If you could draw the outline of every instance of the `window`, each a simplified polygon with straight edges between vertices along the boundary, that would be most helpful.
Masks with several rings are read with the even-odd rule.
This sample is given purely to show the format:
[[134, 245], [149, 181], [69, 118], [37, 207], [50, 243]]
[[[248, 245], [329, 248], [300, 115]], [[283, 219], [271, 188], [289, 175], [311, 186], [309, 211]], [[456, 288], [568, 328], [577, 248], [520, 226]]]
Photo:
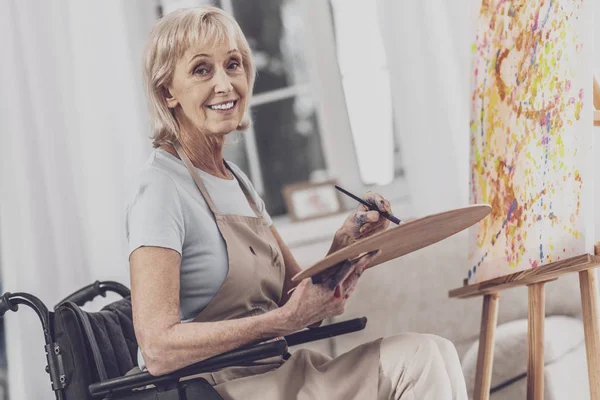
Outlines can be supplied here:
[[303, 33], [304, 25], [299, 12], [297, 1], [283, 0], [264, 0], [258, 1], [233, 0], [221, 2], [221, 7], [234, 15], [246, 36], [252, 49], [257, 70], [257, 76], [251, 108], [253, 125], [243, 139], [251, 178], [261, 193], [271, 215], [275, 216], [287, 213], [281, 189], [286, 184], [314, 180], [325, 175], [327, 169], [321, 145], [320, 130], [314, 98], [310, 93], [308, 84], [310, 80], [305, 62]]
[[[253, 124], [247, 132], [234, 132], [224, 150], [225, 158], [234, 162], [248, 175], [263, 198], [271, 215], [280, 216], [286, 213], [282, 190], [285, 184], [334, 178], [351, 191], [363, 192], [374, 185], [397, 185], [401, 172], [397, 142], [394, 138], [391, 94], [389, 88], [389, 76], [374, 5], [371, 10], [358, 0], [269, 0], [252, 1], [243, 0], [161, 0], [165, 14], [178, 8], [204, 4], [213, 4], [233, 14], [243, 30], [253, 51], [257, 74], [251, 108]], [[384, 194], [394, 198], [401, 190], [394, 188]], [[358, 15], [361, 21], [360, 31], [354, 27]], [[356, 58], [357, 44], [363, 57]]]
[[390, 84], [390, 77], [377, 14], [377, 2], [365, 2], [361, 0], [331, 0], [337, 55], [354, 144], [362, 183], [384, 185], [390, 183], [394, 177], [394, 162], [395, 144], [393, 128], [392, 99]]

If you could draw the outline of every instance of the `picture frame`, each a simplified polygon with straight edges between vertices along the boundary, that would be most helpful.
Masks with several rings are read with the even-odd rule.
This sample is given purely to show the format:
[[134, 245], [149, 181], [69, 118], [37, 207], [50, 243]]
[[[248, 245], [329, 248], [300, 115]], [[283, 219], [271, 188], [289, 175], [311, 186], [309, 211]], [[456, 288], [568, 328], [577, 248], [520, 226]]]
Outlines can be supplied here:
[[342, 197], [339, 191], [335, 189], [336, 180], [329, 180], [316, 183], [307, 182], [285, 185], [282, 190], [289, 217], [293, 222], [309, 220], [337, 214], [343, 211], [343, 204]]

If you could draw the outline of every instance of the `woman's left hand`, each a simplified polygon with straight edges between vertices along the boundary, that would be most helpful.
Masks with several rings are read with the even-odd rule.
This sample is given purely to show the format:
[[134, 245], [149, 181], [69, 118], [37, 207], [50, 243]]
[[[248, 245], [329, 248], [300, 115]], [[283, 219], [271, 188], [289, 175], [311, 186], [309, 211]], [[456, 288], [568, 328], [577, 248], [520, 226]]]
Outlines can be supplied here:
[[[355, 211], [350, 214], [336, 234], [329, 253], [331, 253], [349, 245], [361, 239], [375, 234], [385, 230], [388, 226], [390, 221], [386, 218], [380, 215], [378, 211], [370, 210], [363, 204], [359, 204]], [[363, 198], [365, 201], [374, 205], [381, 211], [393, 214], [389, 201], [384, 198], [379, 194], [367, 192]]]

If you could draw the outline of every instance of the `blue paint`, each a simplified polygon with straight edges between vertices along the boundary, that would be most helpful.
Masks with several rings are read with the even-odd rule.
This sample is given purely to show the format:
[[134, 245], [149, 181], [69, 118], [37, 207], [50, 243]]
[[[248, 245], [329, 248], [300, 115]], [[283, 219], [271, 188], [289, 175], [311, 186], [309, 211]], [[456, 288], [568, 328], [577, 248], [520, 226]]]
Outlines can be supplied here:
[[535, 65], [535, 60], [537, 48], [537, 41], [534, 45], [533, 51], [530, 62], [532, 66]]
[[507, 214], [507, 218], [505, 219], [509, 220], [511, 217], [516, 208], [517, 204], [517, 200], [515, 199], [514, 199], [509, 209]]
[[545, 26], [545, 25], [549, 18], [549, 14], [553, 4], [554, 0], [551, 0], [548, 8], [547, 11], [546, 15], [542, 23], [541, 29], [542, 27], [542, 30]]
[[540, 251], [540, 260], [542, 263], [544, 258], [543, 251], [543, 247], [541, 243], [539, 247]]
[[498, 74], [499, 72], [499, 65], [498, 60], [500, 53], [500, 49], [498, 49], [496, 53], [496, 58], [495, 69]]

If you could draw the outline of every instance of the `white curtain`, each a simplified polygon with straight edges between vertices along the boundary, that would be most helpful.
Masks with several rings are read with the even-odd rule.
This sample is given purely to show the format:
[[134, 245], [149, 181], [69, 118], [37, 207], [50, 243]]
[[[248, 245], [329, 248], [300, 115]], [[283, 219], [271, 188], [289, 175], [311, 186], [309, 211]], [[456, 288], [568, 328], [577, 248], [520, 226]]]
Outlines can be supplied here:
[[468, 172], [469, 168], [470, 46], [473, 41], [472, 19], [478, 2], [473, 0], [450, 1], [444, 0], [414, 1], [378, 0], [379, 12], [390, 70], [395, 122], [395, 128], [401, 148], [403, 164], [416, 217], [468, 205]]
[[[0, 4], [0, 128], [0, 236], [3, 291], [32, 293], [40, 297], [50, 308], [65, 295], [97, 279], [114, 279], [128, 284], [128, 273], [124, 242], [123, 205], [127, 183], [142, 164], [150, 149], [149, 132], [141, 82], [141, 56], [143, 44], [155, 19], [154, 2], [139, 0], [66, 1], [3, 0]], [[45, 361], [41, 326], [34, 313], [23, 306], [18, 312], [5, 315], [9, 372], [10, 398], [14, 400], [52, 398], [48, 376], [44, 371]]]

